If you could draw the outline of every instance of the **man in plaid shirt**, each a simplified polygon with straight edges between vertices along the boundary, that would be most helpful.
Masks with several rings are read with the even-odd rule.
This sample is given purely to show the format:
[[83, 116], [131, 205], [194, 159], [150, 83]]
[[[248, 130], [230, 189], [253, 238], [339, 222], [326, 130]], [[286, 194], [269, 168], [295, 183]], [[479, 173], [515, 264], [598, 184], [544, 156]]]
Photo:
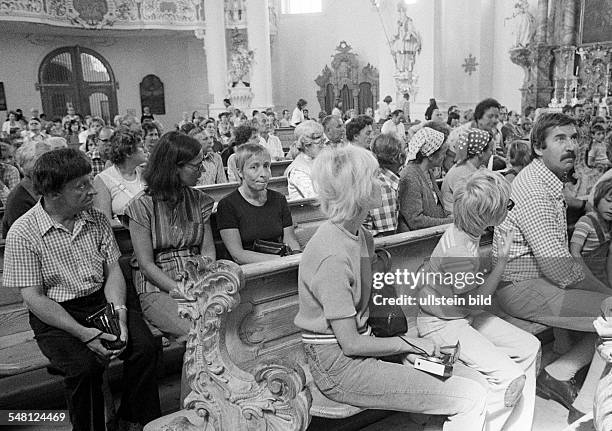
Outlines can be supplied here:
[[[579, 331], [584, 335], [569, 351], [544, 369], [538, 378], [538, 388], [541, 394], [556, 400], [570, 409], [568, 420], [574, 420], [591, 409], [596, 385], [603, 369], [603, 361], [595, 352], [595, 331], [592, 321], [601, 314], [602, 304], [612, 293], [609, 289], [591, 275], [584, 272], [581, 266], [571, 255], [568, 248], [566, 206], [563, 193], [564, 181], [574, 165], [577, 146], [576, 141], [578, 134], [574, 119], [562, 113], [547, 113], [540, 116], [534, 125], [531, 136], [533, 156], [533, 161], [521, 171], [512, 184], [511, 198], [516, 204], [505, 220], [495, 231], [493, 246], [493, 260], [497, 262], [500, 239], [509, 229], [514, 232], [513, 244], [509, 253], [509, 259], [497, 291], [497, 296], [503, 309], [513, 316], [555, 327]], [[593, 359], [589, 374], [579, 394], [574, 381], [574, 374], [589, 362]]]
[[[158, 345], [137, 311], [126, 308], [126, 286], [118, 261], [120, 253], [109, 223], [102, 213], [92, 208], [94, 190], [90, 177], [91, 167], [84, 153], [73, 149], [60, 149], [43, 154], [35, 164], [32, 178], [35, 189], [42, 195], [41, 200], [13, 224], [7, 235], [5, 252], [3, 286], [11, 288], [19, 288], [29, 312], [30, 323], [41, 351], [64, 376], [65, 388], [73, 429], [80, 431], [105, 430], [104, 403], [101, 387], [103, 370], [110, 359], [118, 357], [124, 361], [123, 397], [118, 416], [132, 429], [136, 429], [161, 415], [156, 375]], [[127, 344], [115, 350], [108, 350], [102, 342], [116, 340], [116, 336], [103, 332], [87, 322], [86, 318], [104, 307], [107, 302], [113, 303], [119, 317], [120, 339]]]

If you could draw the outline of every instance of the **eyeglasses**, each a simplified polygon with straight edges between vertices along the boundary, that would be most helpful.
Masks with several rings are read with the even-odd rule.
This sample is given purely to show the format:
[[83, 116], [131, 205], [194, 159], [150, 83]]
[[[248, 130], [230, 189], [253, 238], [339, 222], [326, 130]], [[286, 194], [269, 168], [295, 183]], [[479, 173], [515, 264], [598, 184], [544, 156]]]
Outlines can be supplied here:
[[310, 147], [313, 145], [319, 145], [319, 146], [323, 145], [323, 136], [321, 135], [312, 135], [310, 136], [305, 136], [304, 139], [304, 147]]
[[514, 207], [515, 206], [515, 202], [511, 199], [509, 199], [507, 205], [507, 211], [511, 211]]
[[110, 138], [106, 139], [97, 138], [99, 139], [96, 139], [100, 142], [110, 142], [111, 139]]
[[200, 171], [204, 169], [202, 162], [201, 162], [197, 164], [187, 163], [182, 166], [187, 167], [195, 171]]

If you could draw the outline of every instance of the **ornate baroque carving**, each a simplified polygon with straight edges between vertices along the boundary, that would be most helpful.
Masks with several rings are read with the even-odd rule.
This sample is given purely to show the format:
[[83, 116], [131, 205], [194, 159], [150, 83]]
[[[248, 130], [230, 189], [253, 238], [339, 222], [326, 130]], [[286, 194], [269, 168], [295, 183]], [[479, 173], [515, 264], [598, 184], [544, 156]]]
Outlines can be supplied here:
[[195, 428], [186, 416], [164, 426], [163, 429], [212, 429], [216, 431], [285, 430], [305, 430], [309, 421], [309, 408], [312, 401], [303, 370], [299, 365], [281, 359], [273, 361], [262, 361], [252, 370], [242, 370], [232, 362], [228, 353], [225, 336], [228, 314], [240, 304], [239, 288], [245, 282], [240, 266], [232, 262], [222, 260], [214, 262], [202, 257], [190, 258], [178, 290], [171, 294], [179, 303], [179, 314], [191, 320], [192, 326], [188, 338], [185, 358], [187, 379], [192, 390], [185, 400], [185, 407], [205, 420], [204, 425]]
[[200, 28], [204, 19], [202, 0], [47, 0], [0, 0], [0, 20], [26, 21], [61, 26], [71, 26], [92, 29], [99, 29], [111, 27], [126, 29], [164, 28], [175, 29], [193, 29]]
[[315, 79], [315, 83], [320, 87], [317, 93], [317, 98], [323, 111], [330, 113], [335, 100], [325, 100], [328, 96], [328, 86], [333, 87], [334, 99], [342, 99], [342, 91], [348, 92], [351, 96], [348, 105], [344, 99], [344, 110], [358, 106], [358, 102], [361, 83], [367, 83], [371, 84], [371, 91], [375, 101], [378, 97], [378, 87], [379, 85], [377, 69], [368, 63], [364, 68], [360, 70], [357, 54], [352, 51], [352, 47], [345, 41], [341, 41], [336, 48], [336, 54], [332, 57], [331, 68], [326, 65], [319, 76]]

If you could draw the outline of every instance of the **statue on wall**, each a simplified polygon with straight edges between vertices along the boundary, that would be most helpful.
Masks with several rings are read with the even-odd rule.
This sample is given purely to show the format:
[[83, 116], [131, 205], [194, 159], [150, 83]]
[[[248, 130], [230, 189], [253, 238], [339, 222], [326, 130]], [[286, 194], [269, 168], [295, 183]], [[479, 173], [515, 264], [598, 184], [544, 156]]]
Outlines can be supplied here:
[[244, 81], [249, 79], [249, 74], [254, 58], [254, 51], [248, 49], [246, 41], [243, 34], [240, 31], [236, 30], [232, 36], [232, 41], [230, 51], [230, 55], [228, 72], [231, 86], [235, 86], [236, 83], [243, 82], [248, 85], [248, 83]]
[[397, 30], [391, 44], [396, 70], [401, 73], [413, 71], [415, 62], [416, 54], [421, 53], [422, 41], [421, 36], [415, 27], [412, 19], [408, 17], [405, 5], [401, 1], [398, 5], [399, 18], [397, 22]]
[[511, 17], [506, 18], [506, 20], [514, 20], [515, 24], [513, 32], [515, 36], [515, 43], [514, 47], [527, 47], [534, 40], [536, 28], [536, 20], [533, 14], [529, 10], [529, 4], [528, 0], [518, 0], [514, 6], [514, 11]]

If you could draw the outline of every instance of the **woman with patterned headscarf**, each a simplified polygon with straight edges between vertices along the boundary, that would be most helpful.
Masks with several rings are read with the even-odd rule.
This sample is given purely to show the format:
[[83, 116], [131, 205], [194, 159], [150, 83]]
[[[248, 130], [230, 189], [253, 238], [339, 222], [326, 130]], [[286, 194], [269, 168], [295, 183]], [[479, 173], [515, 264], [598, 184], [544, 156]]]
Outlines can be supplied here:
[[413, 136], [408, 145], [407, 152], [407, 162], [401, 173], [399, 188], [400, 213], [398, 230], [402, 232], [450, 223], [452, 220], [444, 209], [441, 202], [441, 193], [430, 170], [436, 167], [440, 167], [444, 159], [447, 149], [446, 139], [449, 135], [429, 127], [424, 127]]
[[456, 149], [456, 163], [447, 173], [444, 178], [442, 185], [442, 201], [445, 210], [451, 214], [453, 213], [453, 194], [461, 182], [465, 181], [477, 170], [482, 167], [486, 167], [493, 152], [494, 146], [494, 141], [492, 136], [488, 131], [479, 129], [470, 129], [460, 136]]

